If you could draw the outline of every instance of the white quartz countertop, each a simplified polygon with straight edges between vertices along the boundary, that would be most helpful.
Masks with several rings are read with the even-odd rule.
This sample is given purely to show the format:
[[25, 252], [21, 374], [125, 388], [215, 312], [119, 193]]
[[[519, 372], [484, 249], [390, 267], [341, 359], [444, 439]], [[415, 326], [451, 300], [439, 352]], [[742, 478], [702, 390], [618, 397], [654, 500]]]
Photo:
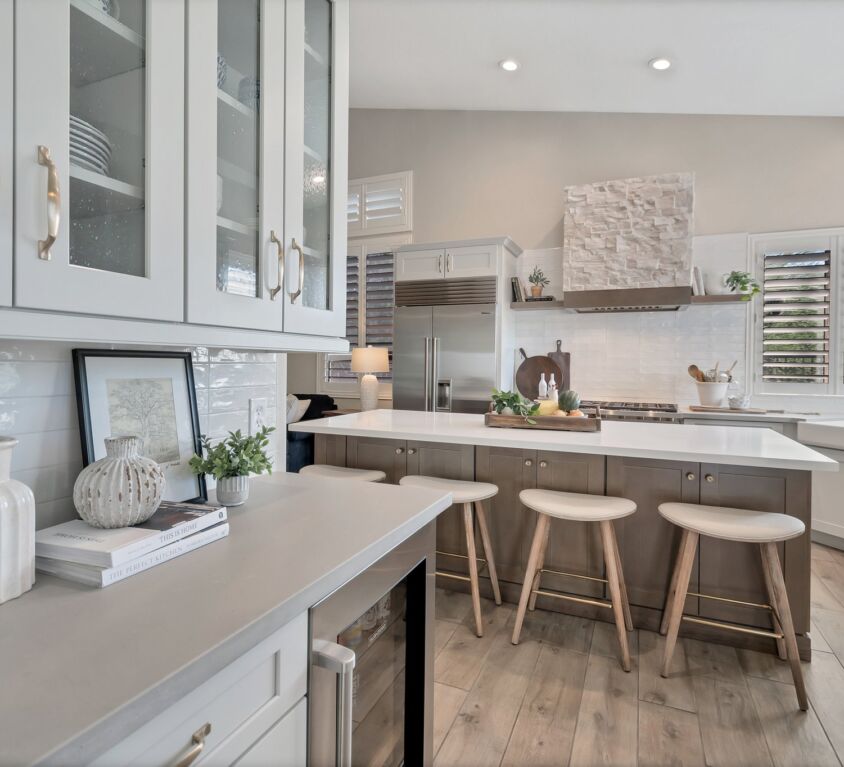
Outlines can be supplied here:
[[338, 495], [338, 480], [314, 480], [291, 473], [253, 480], [250, 500], [242, 507], [229, 509], [230, 536], [100, 591], [38, 573], [34, 590], [0, 607], [0, 765], [81, 764], [114, 745], [272, 633], [369, 566], [427, 524], [451, 504], [451, 495], [430, 490], [347, 481]]
[[820, 418], [818, 414], [783, 412], [751, 413], [736, 411], [715, 412], [711, 411], [692, 411], [688, 405], [680, 405], [677, 412], [685, 418], [689, 418], [713, 420], [729, 420], [786, 423], [798, 423], [813, 419]]
[[296, 423], [289, 426], [290, 430], [332, 435], [362, 436], [445, 443], [464, 444], [673, 460], [683, 460], [721, 464], [803, 470], [838, 471], [837, 462], [770, 429], [720, 426], [604, 421], [600, 432], [590, 433], [485, 427], [483, 415], [421, 412], [394, 410], [375, 410], [365, 412]]

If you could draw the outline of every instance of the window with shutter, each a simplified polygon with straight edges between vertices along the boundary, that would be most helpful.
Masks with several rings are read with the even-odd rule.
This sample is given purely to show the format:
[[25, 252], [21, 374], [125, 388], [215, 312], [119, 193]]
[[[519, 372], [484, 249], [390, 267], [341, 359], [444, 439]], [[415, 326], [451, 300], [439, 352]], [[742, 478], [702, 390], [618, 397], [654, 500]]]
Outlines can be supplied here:
[[349, 184], [349, 195], [347, 209], [348, 233], [350, 237], [367, 236], [405, 232], [412, 230], [412, 171], [353, 180]]
[[762, 357], [761, 368], [763, 381], [779, 383], [828, 384], [830, 380], [831, 306], [831, 253], [829, 249], [791, 253], [767, 252], [763, 256], [762, 331]]

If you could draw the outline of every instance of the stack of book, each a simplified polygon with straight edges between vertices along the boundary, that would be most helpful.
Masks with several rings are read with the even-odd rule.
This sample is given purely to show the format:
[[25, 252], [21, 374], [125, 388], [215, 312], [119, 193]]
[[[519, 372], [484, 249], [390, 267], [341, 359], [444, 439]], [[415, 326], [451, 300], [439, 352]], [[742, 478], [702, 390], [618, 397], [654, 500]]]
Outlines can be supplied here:
[[94, 527], [81, 520], [74, 520], [40, 530], [36, 534], [36, 570], [66, 579], [102, 588], [194, 550], [228, 535], [227, 510], [224, 506], [214, 505], [169, 502], [165, 501], [150, 519], [136, 526], [114, 529], [102, 529]]

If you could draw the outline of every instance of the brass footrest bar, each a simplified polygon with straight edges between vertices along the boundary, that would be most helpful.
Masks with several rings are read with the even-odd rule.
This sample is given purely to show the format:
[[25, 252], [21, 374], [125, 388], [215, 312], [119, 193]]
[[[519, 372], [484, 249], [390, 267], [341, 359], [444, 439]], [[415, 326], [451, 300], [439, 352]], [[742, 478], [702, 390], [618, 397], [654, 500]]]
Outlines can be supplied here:
[[733, 599], [720, 597], [706, 594], [688, 591], [687, 596], [697, 597], [737, 605], [751, 607], [773, 611], [772, 606], [768, 604], [756, 603]]
[[551, 597], [559, 599], [611, 609], [612, 605], [610, 602], [567, 594], [559, 592], [553, 592], [540, 589], [533, 589], [530, 593], [538, 595]]
[[436, 571], [435, 574], [437, 576], [468, 582], [470, 582], [471, 579], [467, 576], [460, 575], [441, 571]]
[[[453, 557], [467, 560], [470, 558], [466, 555], [463, 555], [455, 553], [440, 551], [438, 550], [434, 553], [439, 556], [439, 555]], [[476, 557], [476, 562], [486, 563], [486, 559], [480, 557]]]
[[698, 624], [725, 629], [737, 632], [742, 633], [766, 637], [774, 639], [780, 639], [784, 638], [784, 634], [780, 632], [741, 626], [725, 622], [699, 618], [683, 615], [682, 620]]
[[560, 571], [545, 569], [540, 569], [537, 573], [544, 574], [551, 574], [559, 576], [575, 578], [583, 580], [586, 580], [603, 583], [609, 583], [606, 579]]

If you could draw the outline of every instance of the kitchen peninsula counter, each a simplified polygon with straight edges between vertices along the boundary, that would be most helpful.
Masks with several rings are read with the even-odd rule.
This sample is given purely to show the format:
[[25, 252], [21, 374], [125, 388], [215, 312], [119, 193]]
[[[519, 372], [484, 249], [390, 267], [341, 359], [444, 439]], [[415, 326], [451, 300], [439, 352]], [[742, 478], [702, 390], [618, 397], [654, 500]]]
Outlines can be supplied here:
[[[497, 484], [500, 492], [487, 502], [491, 539], [504, 599], [517, 602], [537, 515], [520, 503], [519, 492], [527, 487], [625, 497], [637, 502], [637, 513], [615, 524], [635, 625], [652, 630], [658, 628], [680, 537], [679, 530], [658, 515], [659, 503], [675, 501], [736, 507], [794, 515], [811, 528], [811, 476], [813, 471], [838, 471], [837, 462], [768, 428], [603, 421], [601, 432], [590, 433], [485, 427], [482, 415], [379, 410], [290, 425], [292, 430], [315, 433], [315, 462], [385, 471], [388, 482], [397, 483], [403, 475], [420, 474]], [[764, 608], [740, 603], [767, 604], [758, 549], [753, 546], [702, 537], [685, 612], [705, 620], [730, 621], [747, 630], [741, 634], [700, 624], [684, 623], [685, 634], [760, 649], [773, 649], [773, 641], [751, 633], [756, 628], [770, 629], [770, 614]], [[603, 579], [603, 563], [597, 526], [561, 521], [552, 525], [545, 567], [554, 571]], [[808, 534], [779, 545], [802, 657], [810, 656], [810, 540]], [[459, 510], [454, 508], [439, 517], [437, 527], [438, 569], [464, 575], [466, 548]], [[543, 587], [594, 597], [605, 596], [605, 584], [552, 573], [543, 577]], [[540, 596], [539, 607], [607, 620], [606, 610]], [[450, 579], [440, 582], [446, 588], [464, 588], [464, 583]], [[700, 598], [697, 593], [720, 597], [722, 601]], [[491, 594], [486, 580], [481, 588]]]

